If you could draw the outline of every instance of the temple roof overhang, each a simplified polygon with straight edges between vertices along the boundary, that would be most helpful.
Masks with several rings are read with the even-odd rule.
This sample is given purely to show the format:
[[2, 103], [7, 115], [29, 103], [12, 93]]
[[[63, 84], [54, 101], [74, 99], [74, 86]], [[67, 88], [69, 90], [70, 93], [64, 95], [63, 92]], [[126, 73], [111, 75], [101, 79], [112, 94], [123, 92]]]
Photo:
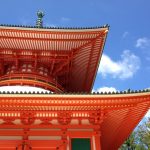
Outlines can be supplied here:
[[[1, 25], [0, 30], [0, 65], [17, 64], [22, 64], [26, 62], [31, 64], [31, 67], [36, 66], [39, 64], [43, 66], [49, 70], [49, 76], [57, 81], [64, 89], [64, 91], [71, 92], [91, 92], [95, 78], [99, 64], [105, 42], [109, 26], [98, 27], [96, 28], [40, 28], [28, 27], [24, 27]], [[19, 83], [14, 82], [10, 82], [9, 85], [13, 84], [14, 85]], [[7, 84], [3, 83], [0, 85], [3, 86]], [[0, 70], [0, 74], [2, 74], [3, 70]], [[11, 76], [15, 76], [15, 80], [17, 73]], [[44, 84], [42, 88], [47, 88]], [[7, 79], [8, 77], [3, 76]], [[28, 83], [26, 81], [25, 85]]]
[[[12, 117], [13, 118], [20, 118], [22, 113], [27, 113], [34, 114], [34, 118], [39, 119], [44, 119], [47, 117], [52, 117], [56, 119], [59, 117], [59, 113], [63, 112], [68, 114], [73, 119], [91, 119], [95, 118], [95, 123], [100, 122], [101, 125], [100, 128], [102, 144], [102, 149], [109, 150], [116, 150], [123, 142], [129, 135], [134, 128], [139, 122], [149, 109], [150, 107], [150, 90], [140, 91], [141, 92], [130, 93], [122, 94], [124, 93], [110, 94], [62, 94], [31, 94], [0, 94], [0, 114], [1, 118], [7, 119]], [[22, 125], [5, 125], [1, 124], [1, 128], [22, 128]], [[35, 128], [37, 125], [28, 125], [28, 128]], [[42, 128], [42, 125], [38, 125], [38, 127]], [[77, 129], [77, 125], [73, 127]]]

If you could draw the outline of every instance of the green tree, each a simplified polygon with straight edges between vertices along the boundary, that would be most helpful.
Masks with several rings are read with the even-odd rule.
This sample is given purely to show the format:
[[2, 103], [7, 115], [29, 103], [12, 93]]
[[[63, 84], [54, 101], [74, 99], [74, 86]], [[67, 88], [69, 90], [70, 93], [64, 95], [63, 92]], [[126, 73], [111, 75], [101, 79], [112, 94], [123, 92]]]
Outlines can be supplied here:
[[139, 126], [137, 132], [137, 140], [138, 144], [143, 146], [146, 150], [150, 150], [150, 118], [148, 118], [148, 120]]
[[150, 118], [148, 118], [145, 122], [138, 126], [127, 139], [124, 143], [120, 148], [120, 150], [150, 150]]
[[136, 146], [135, 139], [135, 132], [133, 132], [126, 140], [122, 146], [121, 146], [120, 150], [135, 150]]

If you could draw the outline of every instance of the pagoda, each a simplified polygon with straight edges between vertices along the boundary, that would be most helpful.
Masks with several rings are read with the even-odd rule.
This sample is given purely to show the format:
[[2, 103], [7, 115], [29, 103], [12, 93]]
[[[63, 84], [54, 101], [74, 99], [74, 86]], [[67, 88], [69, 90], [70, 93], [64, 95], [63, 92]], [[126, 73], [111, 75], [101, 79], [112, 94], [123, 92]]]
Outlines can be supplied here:
[[0, 92], [0, 150], [117, 150], [129, 135], [145, 114], [150, 107], [150, 90], [136, 91], [129, 90], [125, 91], [109, 93], [91, 93], [107, 36], [109, 26], [105, 25], [100, 27], [88, 28], [73, 28], [43, 27], [43, 19], [44, 13], [40, 11], [37, 13], [38, 18], [35, 26], [0, 25], [0, 86], [12, 86], [16, 85], [38, 87], [48, 90], [49, 92], [42, 93], [38, 92], [28, 93], [24, 92]]

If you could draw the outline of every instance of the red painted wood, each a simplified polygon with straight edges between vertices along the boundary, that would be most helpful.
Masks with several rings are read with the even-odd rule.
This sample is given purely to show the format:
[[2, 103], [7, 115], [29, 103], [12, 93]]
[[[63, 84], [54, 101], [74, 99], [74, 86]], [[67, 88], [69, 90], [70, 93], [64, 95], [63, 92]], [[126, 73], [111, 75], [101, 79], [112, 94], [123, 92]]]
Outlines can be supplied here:
[[[31, 148], [34, 150], [45, 150], [49, 149], [66, 150], [71, 138], [90, 138], [93, 143], [91, 143], [93, 150], [95, 145], [96, 150], [116, 150], [128, 136], [150, 107], [150, 92], [145, 93], [125, 94], [100, 94], [96, 95], [84, 94], [67, 94], [69, 95], [61, 94], [0, 94], [0, 117], [1, 121], [0, 126], [0, 149], [6, 149], [13, 150], [17, 148], [21, 150], [23, 145], [26, 150]], [[61, 29], [53, 30], [4, 27], [0, 27], [1, 40], [0, 51], [0, 86], [11, 85], [27, 85], [44, 88], [53, 91], [54, 93], [73, 92], [90, 92], [94, 81], [100, 57], [101, 57], [107, 33], [107, 28], [76, 30], [65, 30]], [[37, 120], [42, 121], [36, 125]], [[55, 140], [52, 138], [59, 136]], [[74, 119], [77, 123], [73, 124]], [[48, 137], [53, 139], [47, 140]], [[18, 137], [18, 141], [14, 139]], [[32, 139], [34, 136], [35, 140]], [[39, 140], [36, 139], [38, 136]]]
[[[1, 40], [0, 53], [0, 63], [3, 62], [4, 68], [0, 72], [5, 76], [6, 74], [10, 76], [14, 73], [22, 73], [22, 78], [27, 72], [21, 72], [21, 66], [28, 63], [32, 65], [31, 74], [38, 73], [38, 69], [41, 65], [46, 67], [48, 70], [48, 77], [55, 78], [58, 84], [59, 84], [63, 87], [63, 91], [72, 92], [90, 92], [92, 88], [93, 81], [95, 76], [99, 61], [100, 57], [96, 54], [101, 54], [102, 50], [105, 40], [108, 28], [104, 28], [85, 30], [45, 30], [40, 31], [35, 29], [31, 30], [27, 28], [21, 29], [23, 28], [0, 27]], [[37, 86], [50, 90], [51, 89], [48, 85], [40, 84], [32, 83], [32, 81], [28, 82], [22, 79], [21, 83], [22, 85]], [[6, 70], [12, 66], [13, 64], [16, 68], [12, 74], [7, 74]], [[18, 82], [10, 82], [7, 84], [3, 82], [0, 86], [13, 85], [18, 85]], [[94, 43], [95, 41], [95, 47], [88, 48]], [[62, 93], [59, 91], [52, 90], [57, 93]], [[91, 82], [87, 81], [91, 79]], [[91, 57], [90, 52], [92, 55]]]

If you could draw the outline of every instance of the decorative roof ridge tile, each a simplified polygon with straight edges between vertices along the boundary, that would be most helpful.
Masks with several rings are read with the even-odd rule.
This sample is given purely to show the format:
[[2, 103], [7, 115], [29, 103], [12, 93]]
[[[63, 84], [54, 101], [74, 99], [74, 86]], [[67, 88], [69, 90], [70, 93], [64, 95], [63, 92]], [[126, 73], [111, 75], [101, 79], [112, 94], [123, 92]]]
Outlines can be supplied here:
[[78, 30], [82, 29], [80, 30], [87, 29], [93, 29], [104, 28], [108, 28], [108, 30], [110, 26], [108, 24], [101, 26], [87, 27], [50, 27], [44, 26], [46, 27], [40, 27], [40, 28], [36, 26], [26, 25], [20, 25], [6, 24], [0, 24], [0, 26], [11, 27], [17, 27], [26, 28], [30, 28], [45, 29], [67, 29], [71, 30], [78, 29], [76, 30], [80, 29]]
[[45, 91], [47, 92], [40, 92], [36, 91], [35, 93], [35, 91], [31, 92], [24, 92], [22, 91], [18, 92], [10, 91], [12, 92], [8, 91], [0, 91], [0, 94], [40, 94], [44, 95], [42, 94], [58, 95], [111, 95], [124, 94], [128, 94], [139, 93], [143, 93], [150, 92], [150, 89], [136, 90], [132, 90], [128, 89], [128, 90], [112, 92], [108, 91], [110, 92], [94, 92], [90, 93], [80, 92], [66, 92], [58, 94], [59, 93], [55, 93], [48, 91], [50, 92]]

